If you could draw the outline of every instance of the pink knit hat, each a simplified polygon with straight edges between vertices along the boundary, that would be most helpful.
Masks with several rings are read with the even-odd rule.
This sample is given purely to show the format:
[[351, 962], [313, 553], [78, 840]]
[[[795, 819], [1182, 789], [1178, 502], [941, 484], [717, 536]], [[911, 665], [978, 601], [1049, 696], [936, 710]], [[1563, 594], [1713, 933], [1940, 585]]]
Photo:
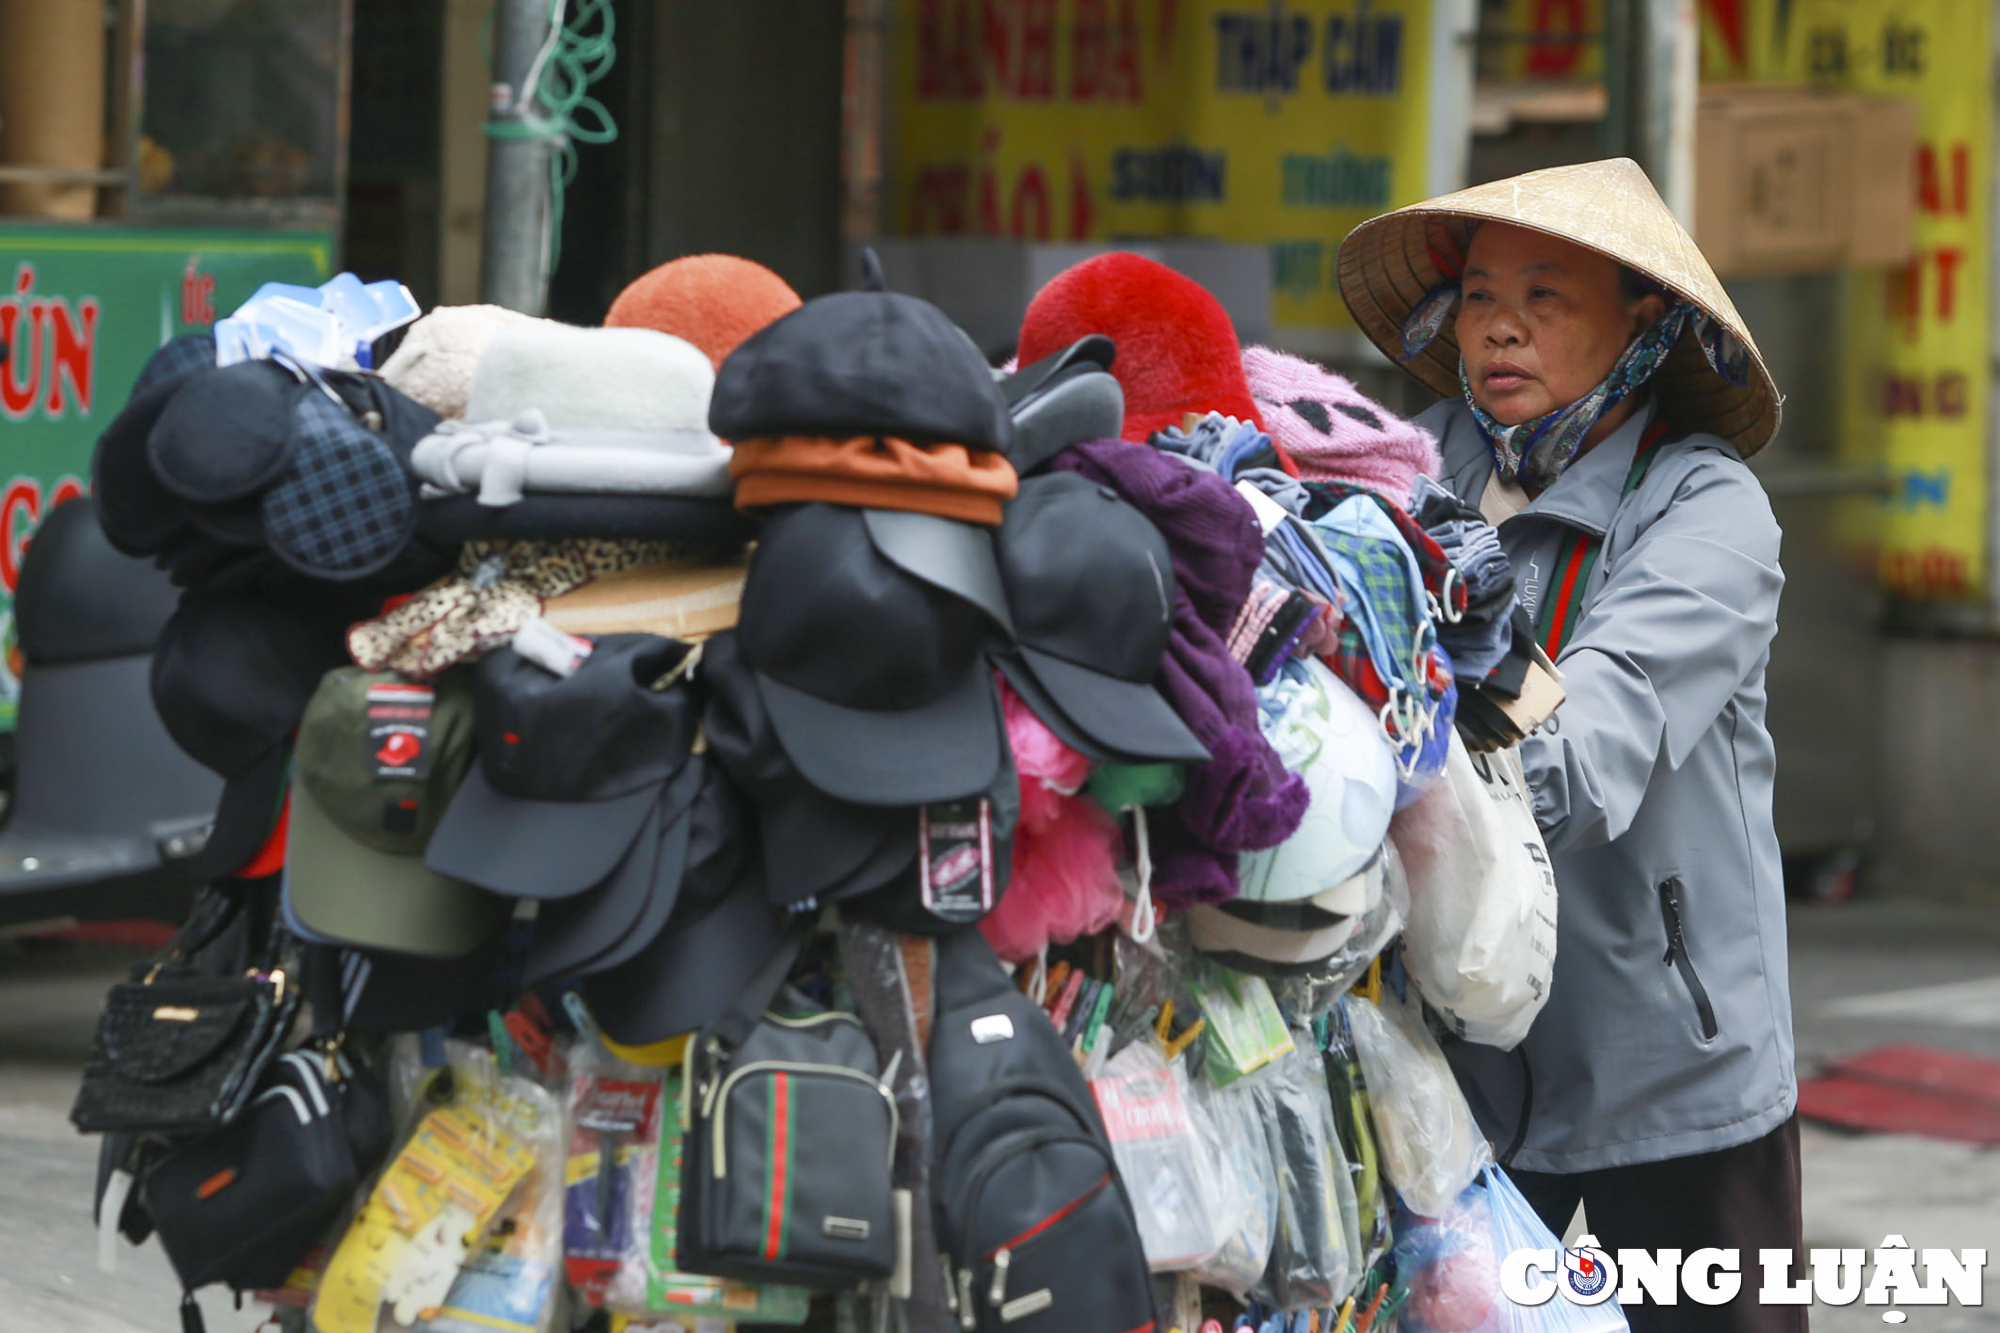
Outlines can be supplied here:
[[1259, 402], [1267, 431], [1296, 474], [1307, 481], [1339, 481], [1368, 488], [1405, 507], [1409, 505], [1417, 474], [1437, 475], [1441, 464], [1435, 443], [1427, 433], [1362, 395], [1349, 380], [1314, 363], [1267, 347], [1246, 348], [1242, 358], [1252, 394]]

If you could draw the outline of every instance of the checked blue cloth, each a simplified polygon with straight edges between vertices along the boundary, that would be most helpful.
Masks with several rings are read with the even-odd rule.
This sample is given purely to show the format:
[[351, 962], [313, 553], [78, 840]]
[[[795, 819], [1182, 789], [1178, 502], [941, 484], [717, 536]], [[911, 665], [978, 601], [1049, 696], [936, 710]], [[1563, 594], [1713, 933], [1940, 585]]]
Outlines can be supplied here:
[[386, 444], [360, 424], [345, 407], [316, 391], [302, 395], [295, 410], [294, 461], [284, 477], [262, 497], [264, 531], [272, 550], [289, 565], [312, 577], [335, 581], [363, 578], [383, 568], [406, 547], [416, 523], [416, 502], [409, 477]]

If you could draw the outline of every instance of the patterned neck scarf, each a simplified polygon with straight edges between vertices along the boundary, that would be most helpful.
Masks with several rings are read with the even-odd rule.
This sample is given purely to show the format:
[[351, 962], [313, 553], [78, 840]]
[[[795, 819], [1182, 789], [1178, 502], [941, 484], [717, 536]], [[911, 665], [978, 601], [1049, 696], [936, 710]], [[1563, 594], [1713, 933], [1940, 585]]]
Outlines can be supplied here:
[[1461, 357], [1459, 370], [1461, 389], [1493, 456], [1496, 470], [1504, 480], [1545, 489], [1554, 482], [1574, 459], [1591, 429], [1609, 412], [1646, 384], [1664, 361], [1695, 312], [1689, 303], [1679, 300], [1655, 324], [1630, 345], [1604, 379], [1577, 401], [1511, 427], [1500, 423], [1474, 399]]

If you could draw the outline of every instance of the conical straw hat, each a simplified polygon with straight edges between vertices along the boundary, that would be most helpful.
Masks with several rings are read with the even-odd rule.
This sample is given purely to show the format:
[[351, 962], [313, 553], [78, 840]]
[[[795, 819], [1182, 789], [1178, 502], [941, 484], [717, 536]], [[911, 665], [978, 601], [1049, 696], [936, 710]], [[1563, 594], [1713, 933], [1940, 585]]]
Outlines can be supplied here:
[[1473, 233], [1482, 221], [1497, 220], [1559, 237], [1611, 257], [1686, 300], [1730, 330], [1749, 354], [1747, 383], [1735, 386], [1711, 367], [1690, 325], [1652, 380], [1665, 413], [1679, 425], [1730, 439], [1746, 457], [1768, 443], [1780, 421], [1780, 395], [1754, 340], [1707, 261], [1635, 162], [1622, 158], [1541, 170], [1456, 192], [1374, 218], [1350, 233], [1339, 251], [1337, 265], [1341, 295], [1362, 329], [1381, 350], [1426, 386], [1449, 398], [1461, 394], [1454, 321], [1448, 319], [1437, 339], [1406, 362], [1401, 355], [1404, 322], [1417, 302], [1441, 283], [1455, 279]]

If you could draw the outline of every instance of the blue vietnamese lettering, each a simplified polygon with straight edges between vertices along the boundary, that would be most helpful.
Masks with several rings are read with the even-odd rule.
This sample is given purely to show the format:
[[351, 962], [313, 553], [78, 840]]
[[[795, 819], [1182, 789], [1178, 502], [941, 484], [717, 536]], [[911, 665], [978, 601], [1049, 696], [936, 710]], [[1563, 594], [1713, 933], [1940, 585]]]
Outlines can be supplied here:
[[1362, 0], [1350, 14], [1333, 14], [1327, 19], [1322, 54], [1322, 82], [1328, 93], [1386, 97], [1397, 95], [1402, 87], [1403, 18], [1398, 15], [1373, 15], [1366, 0]]

